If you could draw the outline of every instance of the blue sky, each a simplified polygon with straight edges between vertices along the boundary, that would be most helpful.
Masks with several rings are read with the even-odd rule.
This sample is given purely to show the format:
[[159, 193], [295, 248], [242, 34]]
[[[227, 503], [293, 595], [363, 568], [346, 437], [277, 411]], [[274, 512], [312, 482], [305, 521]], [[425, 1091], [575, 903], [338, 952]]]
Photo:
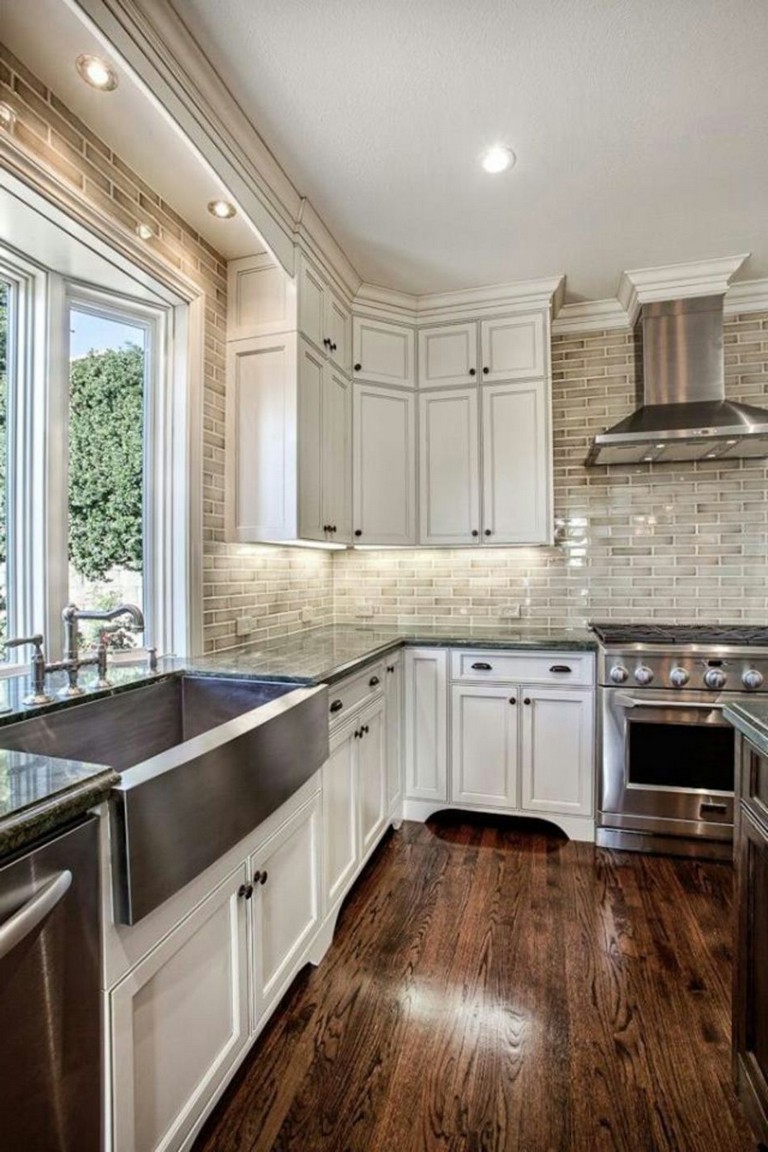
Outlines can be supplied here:
[[91, 350], [102, 351], [113, 348], [121, 348], [127, 343], [137, 344], [144, 347], [144, 330], [123, 322], [92, 315], [72, 308], [70, 312], [70, 358], [75, 359], [87, 354]]

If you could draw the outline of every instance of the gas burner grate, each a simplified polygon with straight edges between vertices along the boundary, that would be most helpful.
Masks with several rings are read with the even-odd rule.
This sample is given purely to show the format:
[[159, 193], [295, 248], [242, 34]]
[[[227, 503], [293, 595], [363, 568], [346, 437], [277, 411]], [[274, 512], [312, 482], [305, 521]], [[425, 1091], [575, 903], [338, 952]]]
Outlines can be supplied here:
[[610, 646], [628, 644], [687, 645], [693, 644], [710, 645], [768, 647], [768, 627], [748, 625], [677, 625], [671, 624], [645, 625], [593, 622], [589, 626], [603, 644]]

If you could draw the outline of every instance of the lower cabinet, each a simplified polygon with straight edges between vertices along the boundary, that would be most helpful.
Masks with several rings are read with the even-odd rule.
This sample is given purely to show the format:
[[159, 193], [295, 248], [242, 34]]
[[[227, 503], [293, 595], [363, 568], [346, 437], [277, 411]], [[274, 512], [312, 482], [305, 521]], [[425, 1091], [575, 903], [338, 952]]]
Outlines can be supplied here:
[[245, 888], [246, 873], [243, 865], [234, 872], [115, 988], [111, 994], [112, 1131], [114, 1152], [156, 1152], [178, 1148], [236, 1062], [249, 1038], [248, 965]]
[[195, 1130], [271, 1010], [305, 960], [321, 921], [320, 842], [321, 799], [318, 792], [287, 816], [286, 820], [117, 984], [109, 995], [111, 1038], [111, 1132], [106, 1145], [116, 1152], [173, 1152], [188, 1147]]
[[740, 1099], [757, 1139], [768, 1144], [768, 758], [762, 755], [742, 737], [736, 742], [740, 761], [737, 765], [737, 776], [740, 780], [735, 842], [737, 920], [733, 1002], [733, 1058], [734, 1074]]
[[387, 658], [385, 666], [386, 775], [386, 809], [388, 814], [399, 819], [403, 792], [403, 727], [402, 723], [403, 701], [403, 657], [399, 651]]
[[406, 650], [404, 706], [406, 796], [415, 800], [436, 802], [447, 801], [447, 681], [448, 653], [445, 649], [427, 648]]
[[452, 798], [454, 802], [485, 806], [518, 807], [518, 698], [505, 687], [463, 685], [452, 688]]

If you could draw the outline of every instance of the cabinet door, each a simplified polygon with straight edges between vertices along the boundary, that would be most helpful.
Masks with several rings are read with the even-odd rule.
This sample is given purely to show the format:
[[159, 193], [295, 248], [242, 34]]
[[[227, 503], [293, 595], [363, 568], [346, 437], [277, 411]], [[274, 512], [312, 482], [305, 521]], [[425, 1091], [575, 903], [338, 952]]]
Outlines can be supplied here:
[[251, 903], [253, 942], [253, 1029], [258, 1030], [268, 1010], [280, 997], [302, 963], [319, 923], [320, 893], [320, 842], [319, 838], [320, 798], [316, 796], [293, 816], [250, 860], [251, 880], [255, 887]]
[[405, 652], [405, 751], [406, 793], [409, 798], [444, 801], [447, 797], [447, 651], [442, 649], [414, 649]]
[[419, 350], [418, 375], [420, 387], [444, 387], [450, 385], [469, 386], [477, 375], [477, 351], [478, 331], [476, 323], [466, 323], [419, 330], [418, 344]]
[[544, 376], [546, 372], [545, 319], [543, 313], [530, 313], [511, 317], [485, 320], [481, 322], [482, 379], [487, 382], [524, 379]]
[[522, 691], [522, 808], [533, 812], [591, 816], [593, 811], [594, 744], [594, 715], [593, 692], [585, 690], [564, 690], [524, 687]]
[[385, 804], [386, 790], [385, 705], [381, 698], [377, 703], [362, 713], [358, 726], [357, 753], [357, 784], [360, 827], [360, 844], [361, 858], [365, 859], [378, 840], [386, 824], [387, 812]]
[[484, 806], [517, 808], [518, 804], [517, 774], [518, 720], [520, 702], [518, 690], [514, 687], [454, 686], [452, 693], [452, 737], [451, 752], [453, 801]]
[[321, 353], [306, 341], [301, 339], [299, 346], [298, 365], [298, 426], [297, 430], [298, 498], [298, 533], [301, 538], [312, 540], [327, 540], [325, 526], [328, 522], [325, 518], [327, 501], [324, 491], [324, 468], [327, 452], [325, 444], [324, 393], [325, 360]]
[[416, 541], [415, 404], [414, 394], [359, 384], [354, 385], [353, 484], [353, 542], [382, 545], [414, 545]]
[[153, 1152], [178, 1148], [248, 1042], [247, 953], [245, 904], [238, 891], [246, 876], [242, 865], [163, 941], [111, 992], [113, 1103], [113, 1146], [116, 1152]]
[[768, 828], [742, 803], [737, 820], [736, 851], [738, 921], [734, 970], [733, 1025], [734, 1063], [740, 1098], [757, 1139], [768, 1142]]
[[303, 336], [319, 350], [327, 351], [327, 346], [323, 342], [329, 335], [326, 329], [325, 283], [321, 273], [302, 255], [299, 261], [298, 286], [298, 326]]
[[294, 330], [296, 322], [296, 296], [294, 283], [268, 253], [230, 261], [228, 266], [227, 329], [227, 341], [244, 339]]
[[402, 657], [399, 652], [386, 658], [385, 669], [386, 739], [387, 772], [386, 803], [387, 813], [397, 815], [402, 797], [403, 760], [402, 751], [403, 740], [402, 719], [403, 671]]
[[414, 329], [399, 325], [360, 317], [353, 317], [353, 371], [356, 380], [411, 388], [415, 386]]
[[349, 311], [340, 299], [330, 288], [326, 286], [325, 295], [325, 334], [329, 341], [328, 350], [331, 359], [341, 371], [347, 374], [351, 372], [351, 354], [352, 350], [351, 325], [351, 317]]
[[295, 540], [297, 528], [297, 471], [296, 448], [297, 388], [296, 340], [294, 334], [238, 341], [227, 345], [227, 474], [228, 537], [241, 542]]
[[478, 389], [470, 388], [427, 393], [420, 395], [420, 543], [447, 546], [480, 543], [480, 533], [478, 430]]
[[322, 801], [323, 805], [324, 876], [326, 912], [331, 910], [347, 890], [356, 870], [358, 858], [358, 830], [356, 784], [356, 769], [357, 723], [338, 729], [331, 740], [330, 755], [322, 769], [323, 789]]
[[483, 539], [485, 543], [508, 544], [548, 544], [552, 539], [551, 490], [551, 452], [547, 387], [544, 381], [494, 385], [482, 388], [483, 421]]
[[325, 431], [323, 445], [322, 473], [323, 511], [323, 525], [329, 524], [334, 527], [329, 538], [336, 542], [348, 543], [351, 537], [352, 421], [352, 407], [351, 384], [348, 378], [330, 363], [326, 366], [323, 387], [323, 422]]

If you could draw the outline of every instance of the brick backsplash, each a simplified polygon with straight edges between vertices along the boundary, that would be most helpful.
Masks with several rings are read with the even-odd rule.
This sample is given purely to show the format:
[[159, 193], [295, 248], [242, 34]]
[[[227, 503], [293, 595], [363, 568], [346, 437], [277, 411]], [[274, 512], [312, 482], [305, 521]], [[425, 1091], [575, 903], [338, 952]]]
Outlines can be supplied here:
[[[552, 344], [553, 382], [554, 497], [558, 544], [552, 548], [423, 550], [380, 552], [357, 551], [334, 556], [335, 615], [338, 620], [351, 620], [371, 609], [377, 622], [494, 623], [506, 605], [521, 604], [523, 618], [546, 625], [580, 624], [591, 618], [765, 622], [768, 617], [768, 468], [762, 460], [587, 468], [583, 465], [592, 436], [627, 415], [635, 405], [635, 359], [633, 337], [629, 332], [605, 331], [554, 337]], [[731, 398], [768, 407], [768, 313], [728, 317], [726, 324], [726, 393]]]
[[237, 617], [250, 616], [257, 622], [251, 641], [278, 636], [302, 628], [301, 608], [309, 608], [316, 624], [332, 620], [332, 571], [330, 554], [281, 548], [245, 548], [224, 544], [225, 388], [225, 354], [227, 291], [227, 262], [111, 149], [66, 107], [58, 97], [0, 43], [0, 99], [13, 107], [18, 116], [13, 135], [21, 148], [87, 201], [133, 232], [139, 222], [153, 223], [159, 235], [148, 242], [169, 267], [181, 271], [204, 291], [205, 300], [203, 427], [204, 643], [207, 652], [239, 644], [234, 625]]

